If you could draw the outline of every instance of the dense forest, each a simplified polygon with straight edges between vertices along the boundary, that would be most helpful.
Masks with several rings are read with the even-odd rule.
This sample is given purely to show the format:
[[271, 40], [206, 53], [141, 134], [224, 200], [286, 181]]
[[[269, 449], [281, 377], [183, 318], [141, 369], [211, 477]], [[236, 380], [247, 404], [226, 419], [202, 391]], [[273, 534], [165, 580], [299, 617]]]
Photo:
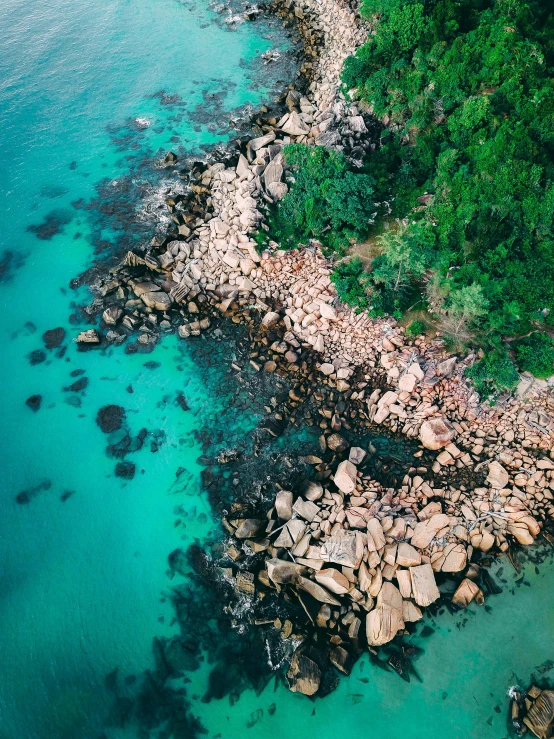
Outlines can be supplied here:
[[[420, 316], [407, 328], [413, 335], [433, 325], [456, 346], [479, 346], [486, 354], [471, 372], [480, 391], [511, 389], [517, 381], [516, 367], [542, 377], [553, 374], [554, 347], [550, 335], [554, 320], [554, 16], [551, 3], [515, 0], [363, 0], [362, 11], [372, 29], [367, 42], [346, 63], [343, 75], [345, 93], [386, 125], [386, 143], [371, 155], [361, 170], [352, 171], [342, 154], [300, 146], [289, 147], [285, 154], [293, 173], [288, 194], [269, 216], [269, 235], [284, 246], [294, 246], [316, 237], [339, 258], [333, 278], [340, 296], [350, 304], [375, 315]], [[370, 261], [347, 257], [351, 243], [367, 240], [372, 248]]]

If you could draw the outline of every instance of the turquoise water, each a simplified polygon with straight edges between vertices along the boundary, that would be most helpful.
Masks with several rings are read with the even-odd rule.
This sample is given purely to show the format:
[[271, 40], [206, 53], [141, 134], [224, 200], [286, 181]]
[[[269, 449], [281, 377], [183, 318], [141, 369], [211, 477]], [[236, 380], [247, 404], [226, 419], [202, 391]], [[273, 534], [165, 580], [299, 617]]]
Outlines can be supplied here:
[[[169, 589], [187, 578], [169, 576], [168, 553], [217, 536], [218, 528], [201, 485], [199, 457], [219, 445], [247, 438], [261, 406], [230, 403], [237, 387], [227, 379], [233, 343], [203, 339], [192, 346], [168, 337], [149, 355], [126, 355], [123, 348], [80, 354], [71, 340], [79, 328], [68, 319], [87, 292], [69, 290], [69, 281], [91, 264], [95, 254], [151, 238], [162, 215], [160, 188], [175, 177], [151, 165], [170, 147], [183, 157], [230, 136], [229, 120], [237, 118], [237, 108], [265, 100], [279, 79], [289, 79], [295, 66], [284, 57], [281, 66], [263, 67], [258, 57], [269, 48], [291, 48], [292, 41], [264, 22], [229, 29], [205, 2], [179, 4], [173, 0], [119, 0], [86, 4], [54, 0], [49, 5], [4, 1], [0, 31], [0, 271], [2, 412], [0, 416], [2, 463], [0, 550], [0, 739], [125, 739], [160, 736], [163, 727], [127, 720], [113, 714], [114, 694], [132, 697], [147, 670], [154, 670], [153, 639], [178, 634]], [[554, 582], [553, 568], [529, 566], [515, 597], [508, 590], [490, 601], [490, 611], [470, 609], [465, 626], [447, 613], [425, 620], [434, 633], [416, 640], [426, 650], [416, 664], [423, 681], [407, 684], [363, 660], [331, 696], [314, 704], [270, 683], [259, 696], [247, 689], [233, 705], [227, 698], [203, 703], [212, 666], [206, 658], [185, 684], [191, 707], [211, 736], [288, 739], [301, 733], [332, 739], [340, 732], [378, 739], [505, 737], [506, 688], [552, 657]], [[134, 440], [146, 428], [143, 447], [125, 457], [137, 466], [133, 480], [114, 476], [118, 459], [105, 453], [109, 440], [95, 422], [99, 408], [113, 403], [125, 408], [125, 426]], [[57, 326], [65, 327], [64, 353], [44, 348], [42, 333]], [[36, 413], [24, 402], [36, 393], [43, 397]], [[43, 350], [44, 361], [31, 365], [29, 354]], [[183, 392], [191, 409], [185, 412], [175, 401]], [[89, 382], [82, 390], [66, 389], [85, 376]]]

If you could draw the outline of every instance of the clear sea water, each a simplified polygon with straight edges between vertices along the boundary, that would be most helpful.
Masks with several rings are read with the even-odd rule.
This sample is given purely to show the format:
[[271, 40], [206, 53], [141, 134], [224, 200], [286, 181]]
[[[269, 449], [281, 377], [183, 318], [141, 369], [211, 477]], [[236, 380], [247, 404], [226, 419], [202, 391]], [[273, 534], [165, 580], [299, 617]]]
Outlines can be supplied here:
[[[267, 23], [244, 24], [230, 31], [204, 0], [189, 3], [170, 0], [99, 0], [95, 3], [55, 0], [42, 4], [5, 0], [0, 11], [0, 347], [1, 406], [0, 567], [0, 739], [128, 739], [162, 734], [108, 720], [113, 703], [113, 673], [128, 685], [153, 667], [152, 639], [175, 634], [167, 559], [172, 550], [217, 535], [217, 525], [201, 487], [199, 459], [206, 430], [223, 429], [230, 440], [246, 435], [256, 425], [256, 411], [231, 408], [223, 350], [194, 352], [185, 343], [166, 337], [151, 355], [125, 355], [124, 348], [80, 354], [71, 340], [79, 328], [68, 321], [76, 303], [86, 300], [86, 289], [70, 291], [68, 282], [91, 264], [96, 251], [109, 252], [111, 243], [152, 238], [160, 215], [160, 172], [151, 165], [169, 147], [184, 156], [230, 136], [229, 123], [240, 106], [258, 104], [295, 71], [285, 52], [294, 42]], [[551, 566], [528, 564], [520, 585], [504, 562], [504, 591], [483, 609], [471, 608], [463, 615], [426, 618], [415, 642], [425, 650], [416, 665], [423, 681], [408, 684], [362, 660], [329, 698], [313, 703], [271, 683], [260, 696], [246, 690], [232, 706], [228, 699], [202, 702], [211, 668], [207, 661], [191, 675], [186, 692], [209, 737], [278, 739], [315, 734], [322, 739], [334, 739], [340, 732], [355, 739], [498, 738], [506, 736], [507, 687], [527, 680], [537, 666], [554, 657], [554, 574]], [[114, 476], [115, 459], [106, 454], [107, 439], [94, 421], [99, 408], [111, 402], [125, 407], [129, 432], [149, 431], [143, 448], [131, 455], [138, 471], [131, 481]], [[43, 348], [42, 332], [60, 325], [67, 330], [64, 356]], [[264, 67], [259, 55], [272, 47], [283, 50], [282, 66]], [[81, 392], [66, 389], [80, 377], [74, 371], [83, 369], [89, 384]], [[24, 402], [35, 393], [42, 396], [41, 408], [34, 413]], [[29, 354], [44, 349], [46, 361], [31, 365]], [[191, 410], [185, 413], [174, 400], [183, 391]], [[135, 119], [148, 119], [145, 129]], [[15, 502], [23, 491], [26, 503]]]

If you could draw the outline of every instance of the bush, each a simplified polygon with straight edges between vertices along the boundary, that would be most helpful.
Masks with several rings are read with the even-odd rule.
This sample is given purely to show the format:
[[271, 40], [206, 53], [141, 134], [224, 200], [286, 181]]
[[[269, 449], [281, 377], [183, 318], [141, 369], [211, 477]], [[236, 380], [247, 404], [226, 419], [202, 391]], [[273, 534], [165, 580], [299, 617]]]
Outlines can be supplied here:
[[341, 300], [348, 305], [359, 310], [368, 310], [370, 307], [371, 291], [369, 281], [367, 274], [364, 270], [363, 265], [360, 259], [356, 257], [346, 262], [339, 263], [331, 275], [331, 280], [334, 284], [338, 295]]
[[542, 378], [546, 378], [551, 376], [554, 372], [554, 342], [550, 337], [543, 333], [534, 333], [529, 336], [519, 341], [515, 345], [515, 354], [517, 363], [521, 371], [530, 371], [535, 377]]
[[505, 392], [510, 392], [517, 386], [519, 379], [518, 373], [511, 359], [504, 350], [497, 350], [486, 355], [466, 371], [466, 375], [471, 381], [477, 391], [483, 399], [494, 400], [499, 395]]
[[268, 237], [279, 243], [282, 248], [294, 248], [310, 239], [317, 239], [330, 251], [342, 253], [351, 239], [358, 240], [364, 238], [376, 214], [373, 195], [374, 179], [366, 174], [352, 172], [344, 155], [335, 151], [329, 151], [324, 148], [297, 144], [284, 147], [284, 160], [294, 170], [289, 182], [289, 191], [279, 203], [270, 210], [268, 221], [269, 228]]
[[413, 338], [422, 334], [425, 332], [426, 326], [424, 322], [417, 320], [411, 322], [407, 327], [405, 333], [408, 338]]

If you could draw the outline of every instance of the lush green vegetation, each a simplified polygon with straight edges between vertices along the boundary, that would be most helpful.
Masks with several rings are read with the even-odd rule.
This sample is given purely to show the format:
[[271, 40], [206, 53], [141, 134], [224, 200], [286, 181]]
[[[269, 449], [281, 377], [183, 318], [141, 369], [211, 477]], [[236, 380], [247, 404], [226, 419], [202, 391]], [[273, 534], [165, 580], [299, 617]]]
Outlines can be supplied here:
[[512, 391], [518, 385], [519, 375], [512, 361], [505, 350], [499, 349], [490, 352], [466, 371], [466, 375], [471, 379], [476, 389], [484, 399], [488, 398], [494, 400], [499, 394]]
[[[370, 231], [374, 202], [388, 201], [393, 211], [386, 216], [391, 228], [384, 229], [378, 219], [380, 236], [374, 239], [380, 252], [366, 273], [357, 262], [350, 271], [342, 264], [334, 282], [346, 301], [379, 314], [399, 315], [416, 304], [428, 310], [437, 326], [457, 344], [481, 345], [491, 355], [475, 366], [474, 381], [485, 389], [484, 371], [498, 372], [497, 387], [508, 388], [513, 379], [503, 340], [532, 333], [530, 340], [512, 343], [517, 366], [543, 376], [552, 373], [552, 343], [545, 333], [554, 322], [554, 15], [551, 3], [534, 0], [363, 0], [362, 13], [375, 21], [375, 34], [347, 61], [343, 76], [344, 86], [384, 121], [391, 139], [368, 159], [363, 174], [347, 176], [347, 164], [341, 158], [339, 184], [342, 197], [332, 202], [327, 196], [329, 182], [308, 166], [316, 158], [294, 147], [295, 183], [273, 217], [272, 237], [292, 244], [310, 236], [322, 237], [327, 249], [343, 248], [350, 238], [362, 239]], [[317, 154], [317, 167], [323, 168], [323, 161], [331, 155]]]
[[551, 338], [543, 333], [534, 333], [517, 342], [515, 346], [515, 354], [519, 368], [523, 371], [529, 371], [535, 376], [541, 378], [546, 378], [550, 376], [554, 373], [554, 344]]
[[317, 239], [331, 251], [341, 253], [351, 240], [361, 239], [367, 233], [368, 225], [376, 214], [373, 199], [374, 178], [366, 174], [352, 172], [344, 155], [335, 151], [329, 151], [321, 147], [309, 147], [301, 145], [290, 145], [283, 150], [286, 162], [293, 170], [293, 180], [289, 191], [275, 208], [270, 210], [268, 220], [269, 232], [260, 232], [259, 243], [263, 246], [268, 237], [275, 240], [284, 248], [293, 248], [312, 239]]
[[424, 322], [417, 320], [411, 322], [406, 328], [406, 335], [410, 338], [414, 338], [421, 335], [425, 332], [426, 326]]
[[338, 295], [343, 302], [355, 308], [359, 311], [364, 310], [369, 310], [371, 306], [369, 298], [371, 293], [369, 289], [370, 281], [368, 273], [364, 271], [363, 265], [360, 259], [356, 258], [343, 262], [339, 263], [332, 274], [331, 279], [335, 286]]

